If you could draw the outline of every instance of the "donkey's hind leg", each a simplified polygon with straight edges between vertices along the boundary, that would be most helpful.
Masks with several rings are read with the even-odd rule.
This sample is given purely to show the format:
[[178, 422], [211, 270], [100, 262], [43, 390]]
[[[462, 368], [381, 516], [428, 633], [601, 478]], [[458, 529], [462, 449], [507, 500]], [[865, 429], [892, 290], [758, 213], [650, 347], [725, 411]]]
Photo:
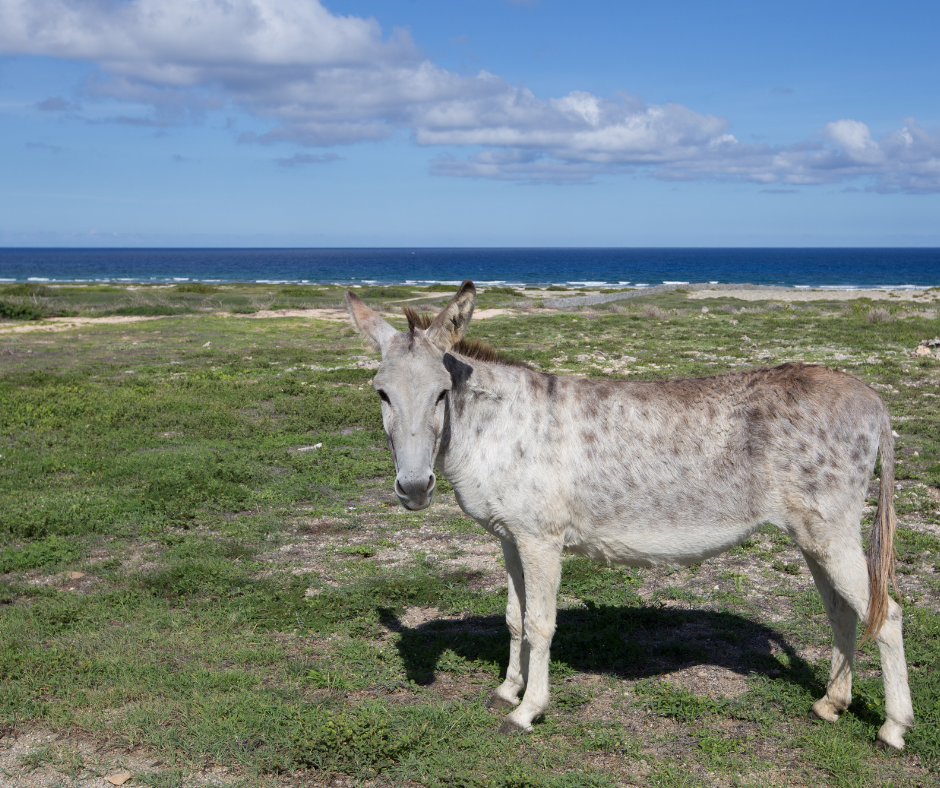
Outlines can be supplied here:
[[525, 591], [523, 570], [521, 561], [516, 545], [507, 540], [501, 540], [507, 573], [507, 595], [506, 622], [511, 636], [509, 661], [505, 680], [489, 699], [488, 707], [499, 710], [511, 709], [518, 704], [518, 694], [525, 687], [528, 670], [529, 652], [529, 644], [523, 637], [523, 625], [525, 613]]
[[[889, 598], [887, 616], [876, 638], [879, 647], [885, 691], [886, 721], [879, 731], [878, 740], [896, 749], [904, 749], [904, 732], [913, 725], [913, 711], [909, 689], [901, 626], [902, 618], [900, 605]], [[839, 542], [826, 545], [801, 545], [805, 554], [809, 554], [834, 591], [854, 612], [859, 619], [864, 620], [868, 610], [869, 596], [867, 564], [860, 543]], [[835, 709], [851, 696], [844, 693], [845, 685], [839, 677], [834, 688], [832, 682], [824, 700]], [[816, 570], [810, 562], [811, 571], [816, 575]], [[837, 629], [836, 635], [837, 643], [840, 636]]]
[[836, 591], [827, 574], [816, 560], [804, 551], [804, 555], [821, 597], [833, 631], [833, 644], [830, 677], [825, 696], [814, 703], [812, 709], [814, 714], [820, 718], [832, 722], [838, 720], [841, 712], [848, 708], [852, 699], [852, 667], [856, 640], [857, 614]]

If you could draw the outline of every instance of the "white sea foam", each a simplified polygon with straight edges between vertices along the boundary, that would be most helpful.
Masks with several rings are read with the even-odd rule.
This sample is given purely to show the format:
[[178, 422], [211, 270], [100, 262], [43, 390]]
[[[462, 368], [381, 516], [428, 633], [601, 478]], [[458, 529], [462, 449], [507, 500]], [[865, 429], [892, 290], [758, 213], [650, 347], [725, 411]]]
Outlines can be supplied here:
[[691, 284], [687, 281], [672, 281], [664, 280], [663, 283], [665, 285], [684, 285]]
[[47, 282], [52, 281], [50, 278], [44, 277], [28, 277], [26, 281], [35, 282]]

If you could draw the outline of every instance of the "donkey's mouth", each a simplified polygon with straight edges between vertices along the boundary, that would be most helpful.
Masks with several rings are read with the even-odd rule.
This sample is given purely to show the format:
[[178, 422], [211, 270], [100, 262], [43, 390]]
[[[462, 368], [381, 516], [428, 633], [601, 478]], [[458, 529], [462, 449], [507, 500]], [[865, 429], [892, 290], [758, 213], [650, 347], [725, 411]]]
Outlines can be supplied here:
[[417, 511], [429, 507], [432, 501], [432, 496], [428, 495], [423, 501], [416, 501], [412, 499], [406, 499], [399, 496], [399, 499], [402, 505], [407, 509], [411, 511]]

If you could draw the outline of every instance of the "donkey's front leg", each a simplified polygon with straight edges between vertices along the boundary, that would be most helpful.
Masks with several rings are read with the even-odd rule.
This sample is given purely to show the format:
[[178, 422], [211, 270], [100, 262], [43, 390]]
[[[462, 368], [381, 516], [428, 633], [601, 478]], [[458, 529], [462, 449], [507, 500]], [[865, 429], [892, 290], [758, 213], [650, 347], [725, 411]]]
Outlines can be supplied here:
[[528, 650], [528, 670], [523, 673], [526, 687], [522, 701], [518, 707], [508, 715], [501, 728], [501, 732], [530, 729], [532, 721], [547, 709], [549, 701], [549, 688], [548, 673], [551, 643], [555, 628], [557, 596], [561, 573], [561, 545], [539, 540], [517, 540], [517, 551], [521, 561], [524, 585], [523, 641], [520, 647], [522, 655]]
[[528, 671], [529, 655], [529, 642], [523, 639], [523, 624], [525, 613], [525, 592], [522, 563], [517, 549], [513, 541], [501, 540], [507, 573], [507, 595], [506, 622], [511, 636], [509, 661], [505, 681], [492, 695], [487, 705], [491, 708], [499, 710], [510, 709], [518, 704], [518, 694], [524, 688]]

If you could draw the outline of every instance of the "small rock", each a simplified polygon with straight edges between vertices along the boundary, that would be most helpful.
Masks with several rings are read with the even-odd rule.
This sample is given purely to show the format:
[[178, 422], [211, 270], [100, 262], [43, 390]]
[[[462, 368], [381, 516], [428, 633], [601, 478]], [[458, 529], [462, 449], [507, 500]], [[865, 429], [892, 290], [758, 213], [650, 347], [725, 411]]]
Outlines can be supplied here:
[[920, 344], [915, 350], [915, 355], [920, 356], [932, 356], [933, 354], [929, 347], [924, 344]]
[[78, 580], [84, 577], [86, 573], [76, 571], [72, 571], [68, 573], [68, 578], [71, 580]]
[[707, 306], [703, 306], [701, 310], [702, 313], [705, 314], [709, 312], [709, 308]]
[[132, 777], [131, 773], [126, 771], [107, 776], [104, 779], [114, 785], [122, 785]]
[[211, 341], [207, 341], [202, 347], [206, 348], [210, 347], [211, 343]]

